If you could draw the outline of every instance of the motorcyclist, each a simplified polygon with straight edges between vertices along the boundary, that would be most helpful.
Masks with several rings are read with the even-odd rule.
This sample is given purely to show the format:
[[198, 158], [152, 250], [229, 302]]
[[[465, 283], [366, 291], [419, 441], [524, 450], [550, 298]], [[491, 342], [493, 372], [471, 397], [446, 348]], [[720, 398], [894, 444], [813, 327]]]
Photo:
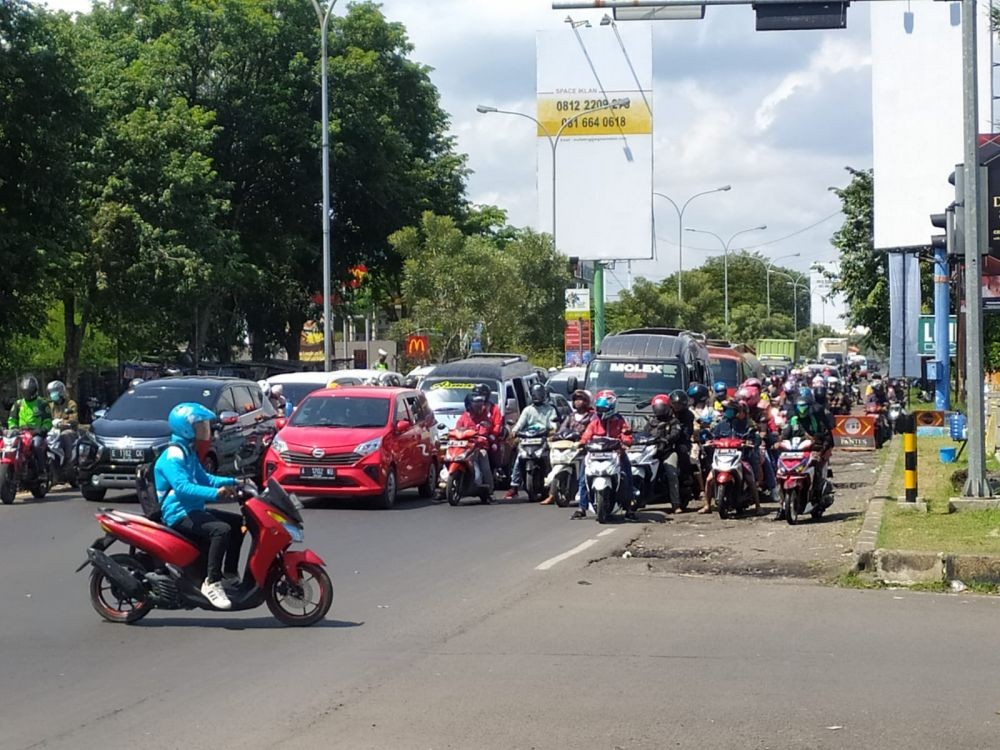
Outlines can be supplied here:
[[680, 512], [681, 504], [678, 469], [679, 459], [678, 443], [682, 440], [683, 426], [675, 415], [671, 403], [671, 396], [664, 394], [657, 394], [650, 403], [652, 413], [647, 419], [643, 430], [657, 439], [657, 454], [663, 466], [667, 481], [668, 496], [672, 512]]
[[728, 396], [728, 387], [724, 381], [718, 381], [712, 384], [712, 388], [715, 398], [713, 406], [717, 412], [721, 412], [723, 409], [723, 402], [725, 402]]
[[154, 465], [154, 480], [164, 524], [189, 537], [208, 544], [206, 577], [201, 587], [201, 592], [216, 608], [229, 609], [232, 604], [222, 587], [239, 583], [238, 568], [243, 519], [241, 515], [205, 507], [207, 502], [223, 502], [234, 497], [235, 478], [208, 475], [198, 459], [195, 443], [209, 439], [216, 415], [206, 407], [197, 403], [185, 402], [173, 407], [168, 416], [168, 423], [171, 429], [171, 440]]
[[[794, 413], [782, 431], [781, 440], [789, 440], [795, 437], [808, 438], [813, 441], [813, 450], [819, 453], [820, 457], [815, 474], [816, 480], [813, 487], [814, 497], [819, 500], [826, 477], [826, 470], [832, 445], [832, 438], [825, 422], [814, 410], [814, 404], [809, 397], [801, 395], [796, 401]], [[783, 520], [785, 516], [785, 510], [782, 506], [776, 514], [774, 520]]]
[[[602, 390], [597, 393], [594, 400], [595, 416], [590, 422], [581, 438], [581, 444], [585, 444], [595, 437], [606, 437], [619, 439], [621, 443], [620, 455], [622, 478], [625, 487], [626, 497], [630, 498], [634, 497], [630, 464], [625, 447], [632, 444], [631, 430], [627, 421], [617, 413], [617, 397], [613, 390]], [[582, 472], [579, 481], [579, 508], [570, 518], [577, 519], [586, 518], [586, 512], [589, 505], [589, 497], [586, 480], [586, 472]], [[626, 516], [630, 518], [634, 516], [633, 511], [627, 511]]]
[[687, 390], [687, 394], [689, 401], [689, 408], [695, 412], [700, 412], [710, 405], [709, 400], [711, 393], [706, 385], [699, 383], [692, 383]]
[[595, 417], [595, 412], [591, 404], [591, 398], [589, 392], [583, 389], [578, 389], [573, 392], [571, 397], [573, 410], [563, 421], [558, 428], [557, 433], [574, 433], [578, 438], [582, 436], [590, 422]]
[[34, 434], [31, 443], [31, 452], [34, 460], [36, 473], [40, 476], [46, 471], [47, 451], [44, 435], [53, 425], [48, 405], [45, 400], [39, 397], [39, 388], [37, 379], [33, 376], [27, 376], [20, 382], [21, 397], [13, 404], [8, 417], [8, 429], [21, 429], [32, 430]]
[[60, 448], [62, 452], [62, 460], [64, 464], [71, 460], [72, 448], [78, 423], [78, 408], [76, 402], [69, 398], [65, 384], [57, 379], [48, 383], [46, 389], [49, 395], [53, 429], [59, 430], [58, 439]]
[[[477, 434], [488, 439], [492, 433], [492, 427], [489, 417], [488, 409], [489, 401], [480, 394], [473, 392], [466, 396], [465, 401], [466, 410], [459, 418], [456, 423], [456, 430], [475, 430]], [[493, 473], [490, 465], [488, 456], [484, 456], [481, 452], [477, 452], [477, 460], [474, 468], [476, 474], [475, 479], [477, 485], [486, 485], [489, 489], [491, 496], [494, 488]]]
[[[751, 448], [744, 449], [744, 453], [747, 457], [755, 476], [759, 473], [759, 450], [756, 446], [758, 435], [748, 416], [748, 411], [745, 403], [733, 399], [728, 399], [723, 403], [722, 418], [712, 429], [712, 439], [734, 437], [752, 441], [755, 445]], [[712, 509], [712, 499], [714, 491], [714, 480], [710, 473], [705, 485], [705, 505], [697, 512], [702, 513], [710, 513]], [[750, 481], [751, 492], [755, 507], [755, 511], [759, 512], [760, 507], [756, 481]], [[758, 456], [758, 462], [754, 465], [753, 460], [754, 453]]]
[[271, 402], [273, 407], [279, 416], [285, 416], [287, 408], [287, 401], [283, 394], [283, 386], [280, 382], [270, 386], [267, 396]]
[[754, 378], [746, 380], [736, 395], [736, 399], [746, 403], [750, 422], [757, 428], [760, 440], [766, 449], [763, 456], [758, 452], [755, 457], [757, 461], [758, 477], [762, 469], [765, 487], [772, 500], [776, 498], [776, 478], [773, 464], [771, 460], [771, 451], [776, 441], [777, 433], [771, 429], [772, 421], [768, 406], [768, 402], [762, 399], [760, 392], [760, 381]]
[[483, 399], [485, 404], [486, 418], [490, 426], [490, 430], [488, 435], [489, 443], [488, 456], [491, 470], [495, 470], [501, 466], [502, 460], [501, 448], [503, 439], [507, 435], [503, 416], [499, 407], [493, 403], [491, 397], [492, 391], [487, 383], [478, 383], [473, 390], [473, 394]]
[[[544, 385], [537, 383], [530, 388], [531, 404], [522, 411], [517, 421], [512, 428], [513, 435], [517, 435], [523, 430], [531, 430], [536, 429], [547, 433], [557, 426], [558, 414], [555, 408], [549, 401], [549, 395]], [[523, 480], [523, 468], [521, 460], [517, 458], [514, 463], [511, 478], [511, 487], [504, 496], [504, 500], [512, 500], [516, 499]], [[540, 504], [551, 504], [554, 500], [549, 494]]]

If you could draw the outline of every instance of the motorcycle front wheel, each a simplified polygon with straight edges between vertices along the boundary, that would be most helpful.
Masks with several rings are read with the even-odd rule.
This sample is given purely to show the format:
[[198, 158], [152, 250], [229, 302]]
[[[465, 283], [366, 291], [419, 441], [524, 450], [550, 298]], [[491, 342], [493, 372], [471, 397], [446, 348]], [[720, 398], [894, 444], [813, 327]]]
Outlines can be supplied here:
[[12, 465], [8, 464], [0, 464], [0, 500], [4, 504], [13, 504], [16, 495], [17, 484]]
[[801, 488], [794, 488], [787, 491], [785, 495], [787, 499], [786, 502], [786, 520], [789, 525], [794, 525], [797, 523], [800, 506]]
[[610, 521], [612, 513], [613, 497], [612, 492], [607, 488], [596, 493], [595, 502], [595, 507], [598, 523], [605, 524]]
[[525, 471], [525, 486], [528, 502], [536, 502], [540, 499], [543, 486], [542, 476], [540, 470], [536, 468], [532, 468]]
[[[90, 595], [92, 606], [101, 617], [109, 622], [131, 624], [145, 617], [155, 607], [148, 598], [138, 601], [132, 598], [98, 568], [94, 567], [91, 572], [90, 585]], [[144, 567], [132, 557], [122, 552], [110, 556], [117, 564], [134, 574], [142, 574], [146, 572]]]
[[44, 498], [54, 483], [53, 473], [53, 469], [50, 464], [46, 469], [44, 475], [36, 480], [31, 486], [30, 490], [33, 497], [37, 499]]
[[725, 519], [728, 517], [729, 511], [726, 489], [725, 485], [717, 483], [715, 489], [715, 503], [720, 519]]
[[463, 474], [460, 472], [455, 473], [450, 473], [447, 480], [445, 490], [445, 495], [448, 502], [451, 506], [458, 506], [462, 497]]
[[288, 578], [283, 566], [276, 567], [269, 578], [265, 594], [265, 601], [272, 614], [285, 625], [302, 627], [311, 625], [325, 617], [333, 602], [333, 589], [332, 582], [322, 566], [311, 563], [302, 563], [298, 566], [299, 582], [295, 583]]
[[561, 508], [568, 507], [572, 500], [572, 494], [570, 488], [573, 486], [571, 482], [571, 475], [568, 473], [562, 473], [553, 481], [553, 492], [557, 506]]

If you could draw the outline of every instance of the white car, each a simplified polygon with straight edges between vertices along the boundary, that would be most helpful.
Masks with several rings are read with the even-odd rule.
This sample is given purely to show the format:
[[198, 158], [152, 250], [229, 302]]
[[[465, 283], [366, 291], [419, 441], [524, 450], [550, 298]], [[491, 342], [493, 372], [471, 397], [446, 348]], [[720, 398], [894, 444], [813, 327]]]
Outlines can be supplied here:
[[266, 382], [270, 386], [281, 384], [284, 398], [294, 406], [313, 391], [325, 388], [334, 382], [339, 386], [373, 385], [402, 386], [403, 376], [397, 372], [373, 369], [349, 369], [326, 372], [307, 372], [285, 373], [269, 377]]

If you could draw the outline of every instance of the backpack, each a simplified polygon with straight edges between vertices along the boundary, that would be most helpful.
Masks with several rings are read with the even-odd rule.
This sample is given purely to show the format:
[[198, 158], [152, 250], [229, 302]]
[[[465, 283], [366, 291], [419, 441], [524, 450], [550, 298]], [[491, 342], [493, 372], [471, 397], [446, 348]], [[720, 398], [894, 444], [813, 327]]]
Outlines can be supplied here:
[[152, 521], [159, 522], [161, 517], [160, 503], [155, 484], [155, 464], [161, 454], [171, 443], [154, 449], [154, 455], [152, 461], [137, 466], [135, 483], [137, 496], [144, 515]]

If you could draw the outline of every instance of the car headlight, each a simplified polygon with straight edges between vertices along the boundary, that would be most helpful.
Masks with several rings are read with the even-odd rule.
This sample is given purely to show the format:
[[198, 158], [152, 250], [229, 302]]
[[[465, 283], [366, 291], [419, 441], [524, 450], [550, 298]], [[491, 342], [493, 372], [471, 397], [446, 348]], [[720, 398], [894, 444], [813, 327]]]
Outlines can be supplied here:
[[275, 452], [279, 454], [288, 452], [288, 447], [284, 440], [278, 435], [275, 435], [272, 441], [271, 445]]
[[355, 447], [354, 452], [363, 456], [368, 455], [380, 449], [382, 442], [382, 438], [380, 437], [362, 443]]

